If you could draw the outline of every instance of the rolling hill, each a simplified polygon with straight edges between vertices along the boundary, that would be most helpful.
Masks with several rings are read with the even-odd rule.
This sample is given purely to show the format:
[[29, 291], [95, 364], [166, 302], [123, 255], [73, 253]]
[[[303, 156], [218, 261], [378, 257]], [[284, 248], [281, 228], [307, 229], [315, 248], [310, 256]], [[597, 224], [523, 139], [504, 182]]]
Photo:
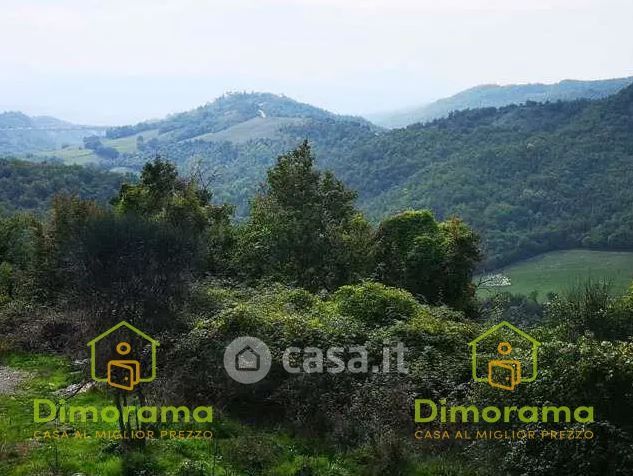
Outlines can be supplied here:
[[519, 84], [502, 86], [493, 84], [477, 86], [422, 106], [381, 114], [369, 115], [368, 118], [378, 125], [389, 128], [397, 128], [420, 122], [426, 122], [445, 117], [451, 112], [461, 110], [488, 107], [500, 107], [511, 104], [520, 104], [530, 101], [542, 102], [563, 100], [568, 101], [578, 99], [599, 99], [614, 94], [623, 88], [633, 83], [633, 77], [591, 81], [566, 80], [553, 84]]
[[20, 112], [2, 112], [0, 116], [0, 154], [22, 154], [35, 153], [47, 150], [81, 144], [83, 137], [93, 135], [104, 135], [105, 128], [77, 125], [49, 116], [28, 116]]
[[286, 97], [267, 93], [230, 93], [194, 110], [172, 115], [161, 120], [108, 129], [105, 138], [100, 139], [100, 150], [115, 150], [108, 156], [84, 145], [37, 153], [38, 160], [57, 158], [68, 164], [94, 164], [109, 170], [138, 171], [146, 161], [159, 154], [175, 162], [185, 171], [200, 162], [213, 178], [212, 184], [217, 199], [237, 204], [237, 217], [247, 214], [248, 201], [256, 192], [267, 168], [274, 163], [276, 156], [293, 148], [301, 141], [309, 137], [321, 159], [320, 166], [331, 168], [360, 143], [380, 133], [380, 129], [362, 118], [337, 115], [316, 107], [298, 102]]

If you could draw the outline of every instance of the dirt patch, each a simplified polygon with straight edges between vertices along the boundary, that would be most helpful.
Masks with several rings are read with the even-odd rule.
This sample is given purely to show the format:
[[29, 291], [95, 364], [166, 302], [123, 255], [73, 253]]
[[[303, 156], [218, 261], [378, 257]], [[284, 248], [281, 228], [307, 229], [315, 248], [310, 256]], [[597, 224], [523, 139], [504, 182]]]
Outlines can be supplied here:
[[14, 393], [16, 389], [29, 375], [28, 373], [0, 366], [0, 395], [5, 394], [9, 394]]

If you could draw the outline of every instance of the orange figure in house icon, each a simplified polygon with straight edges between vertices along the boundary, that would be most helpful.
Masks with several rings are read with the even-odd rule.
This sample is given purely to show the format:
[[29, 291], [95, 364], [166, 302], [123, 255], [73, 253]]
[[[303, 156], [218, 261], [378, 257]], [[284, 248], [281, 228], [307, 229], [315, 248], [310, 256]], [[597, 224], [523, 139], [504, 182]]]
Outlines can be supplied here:
[[[159, 343], [129, 323], [122, 321], [88, 343], [91, 350], [91, 375], [94, 381], [105, 382], [112, 387], [124, 390], [132, 391], [140, 382], [152, 382], [156, 376], [156, 348]], [[151, 364], [144, 367], [139, 359], [141, 349], [148, 348], [148, 343], [151, 348]], [[108, 356], [108, 358], [97, 359], [97, 355]], [[135, 350], [135, 356], [131, 353]]]
[[[507, 390], [514, 390], [514, 387], [521, 382], [521, 361], [514, 359], [495, 359], [488, 362], [488, 383], [492, 386]], [[506, 356], [512, 352], [512, 345], [507, 342], [500, 342], [497, 348], [499, 354]]]
[[[471, 347], [472, 371], [473, 379], [478, 382], [486, 382], [492, 387], [512, 391], [522, 382], [531, 382], [535, 380], [537, 375], [537, 361], [538, 347], [542, 344], [528, 334], [504, 320], [490, 329], [469, 343]], [[479, 371], [483, 370], [483, 365], [487, 373], [485, 377], [479, 375]], [[523, 371], [527, 366], [528, 375]]]
[[[109, 360], [107, 366], [107, 382], [110, 386], [127, 390], [133, 390], [135, 385], [140, 382], [140, 362], [137, 360]], [[116, 347], [117, 353], [124, 356], [130, 353], [131, 347], [129, 343], [125, 342], [120, 342]]]

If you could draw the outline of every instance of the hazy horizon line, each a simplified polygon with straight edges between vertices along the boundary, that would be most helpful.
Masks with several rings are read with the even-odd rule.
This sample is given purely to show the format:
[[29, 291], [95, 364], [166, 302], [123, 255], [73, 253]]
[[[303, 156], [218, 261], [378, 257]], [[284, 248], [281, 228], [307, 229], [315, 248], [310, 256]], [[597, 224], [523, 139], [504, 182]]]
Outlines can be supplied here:
[[425, 101], [416, 100], [412, 98], [408, 105], [399, 104], [389, 108], [369, 109], [362, 111], [343, 111], [311, 101], [303, 99], [285, 92], [276, 92], [269, 89], [229, 89], [203, 102], [199, 102], [195, 105], [186, 105], [178, 106], [168, 111], [156, 115], [140, 113], [146, 119], [121, 119], [120, 121], [104, 122], [97, 119], [93, 121], [79, 121], [65, 117], [63, 112], [58, 114], [43, 106], [39, 108], [41, 112], [35, 111], [36, 107], [24, 105], [0, 104], [0, 114], [15, 112], [24, 114], [30, 117], [51, 117], [80, 126], [97, 127], [101, 128], [116, 127], [160, 120], [179, 113], [187, 112], [212, 103], [225, 95], [238, 93], [253, 94], [270, 94], [291, 99], [298, 102], [319, 108], [338, 115], [355, 116], [366, 118], [386, 114], [410, 111], [475, 88], [486, 86], [497, 86], [501, 87], [510, 86], [541, 85], [552, 86], [566, 81], [589, 82], [607, 81], [611, 80], [615, 81], [633, 78], [633, 71], [632, 73], [615, 76], [584, 78], [565, 77], [561, 79], [548, 81], [539, 80], [529, 81], [505, 81], [478, 83], [467, 87], [458, 89], [444, 95], [437, 95]]

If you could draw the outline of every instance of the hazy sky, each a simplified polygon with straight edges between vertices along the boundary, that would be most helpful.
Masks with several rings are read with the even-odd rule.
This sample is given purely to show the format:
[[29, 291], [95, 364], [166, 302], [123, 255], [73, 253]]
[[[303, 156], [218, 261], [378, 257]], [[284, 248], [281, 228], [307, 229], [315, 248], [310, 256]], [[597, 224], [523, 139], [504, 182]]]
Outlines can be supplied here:
[[552, 82], [567, 78], [594, 79], [633, 75], [633, 0], [175, 0], [0, 0], [0, 110], [15, 109], [32, 114], [49, 114], [76, 122], [96, 124], [128, 123], [192, 108], [231, 90], [273, 91], [341, 113], [365, 113], [419, 104], [481, 83]]

